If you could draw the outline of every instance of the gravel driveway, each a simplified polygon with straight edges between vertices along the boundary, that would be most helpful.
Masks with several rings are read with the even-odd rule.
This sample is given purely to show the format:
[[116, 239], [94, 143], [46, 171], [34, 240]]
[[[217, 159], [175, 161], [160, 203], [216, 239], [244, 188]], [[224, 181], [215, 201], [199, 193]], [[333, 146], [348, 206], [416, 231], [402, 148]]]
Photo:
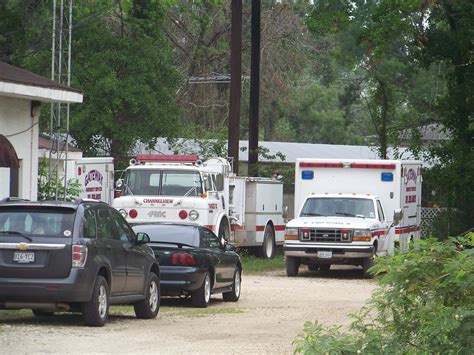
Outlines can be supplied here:
[[157, 319], [150, 321], [136, 320], [130, 307], [113, 308], [109, 323], [104, 328], [90, 328], [82, 326], [81, 315], [61, 314], [51, 318], [37, 318], [24, 311], [18, 314], [18, 318], [12, 315], [4, 316], [0, 310], [0, 354], [13, 354], [39, 352], [46, 353], [194, 353], [274, 354], [293, 352], [292, 340], [302, 331], [305, 320], [317, 320], [325, 324], [350, 324], [348, 314], [358, 312], [377, 285], [375, 281], [360, 278], [360, 270], [342, 268], [327, 273], [303, 271], [301, 266], [299, 278], [287, 278], [284, 271], [260, 275], [243, 275], [241, 300], [236, 303], [223, 303], [221, 295], [215, 295], [207, 309], [191, 308], [189, 300], [164, 299]]

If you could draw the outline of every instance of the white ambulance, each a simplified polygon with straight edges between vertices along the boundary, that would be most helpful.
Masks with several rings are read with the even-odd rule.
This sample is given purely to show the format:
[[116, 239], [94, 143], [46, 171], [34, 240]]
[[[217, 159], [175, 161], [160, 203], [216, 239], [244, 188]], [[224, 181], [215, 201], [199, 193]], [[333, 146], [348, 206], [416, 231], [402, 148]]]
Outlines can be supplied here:
[[142, 154], [131, 160], [131, 164], [125, 171], [122, 179], [118, 181], [121, 196], [114, 199], [113, 205], [131, 224], [136, 224], [173, 221], [198, 223], [207, 227], [226, 240], [238, 247], [254, 247], [263, 258], [273, 258], [276, 245], [282, 245], [284, 241], [283, 196], [283, 183], [269, 178], [254, 177], [244, 177], [233, 175], [229, 162], [222, 158], [212, 158], [202, 163], [195, 155], [170, 155]]
[[295, 171], [295, 204], [296, 218], [286, 224], [284, 250], [288, 276], [296, 276], [300, 265], [307, 265], [310, 270], [329, 270], [331, 264], [344, 264], [361, 265], [365, 276], [375, 257], [393, 253], [394, 245], [399, 242], [401, 250], [407, 250], [409, 241], [419, 237], [421, 210], [421, 173], [422, 165], [420, 161], [374, 160], [297, 159]]

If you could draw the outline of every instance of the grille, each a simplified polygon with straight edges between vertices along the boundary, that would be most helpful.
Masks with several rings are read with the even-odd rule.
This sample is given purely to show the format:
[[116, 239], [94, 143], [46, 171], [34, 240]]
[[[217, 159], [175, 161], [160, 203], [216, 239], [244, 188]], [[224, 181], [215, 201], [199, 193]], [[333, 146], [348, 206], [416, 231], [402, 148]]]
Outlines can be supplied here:
[[309, 238], [302, 238], [303, 241], [327, 242], [351, 242], [351, 235], [345, 229], [344, 233], [346, 236], [343, 240], [343, 234], [341, 233], [341, 229], [311, 229], [309, 233]]

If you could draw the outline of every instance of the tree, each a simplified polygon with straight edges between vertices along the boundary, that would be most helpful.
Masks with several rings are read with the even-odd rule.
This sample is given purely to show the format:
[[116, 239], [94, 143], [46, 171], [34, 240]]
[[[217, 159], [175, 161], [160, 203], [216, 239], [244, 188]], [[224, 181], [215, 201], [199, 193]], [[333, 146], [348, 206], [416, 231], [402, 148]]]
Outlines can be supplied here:
[[428, 152], [433, 160], [437, 189], [435, 200], [443, 206], [448, 207], [448, 216], [455, 225], [449, 232], [455, 234], [473, 225], [474, 213], [474, 188], [472, 182], [474, 178], [473, 103], [473, 74], [472, 55], [473, 51], [474, 5], [468, 0], [453, 2], [441, 0], [433, 1], [408, 0], [402, 1], [347, 1], [335, 2], [324, 0], [315, 3], [315, 9], [308, 18], [308, 24], [311, 30], [319, 35], [339, 38], [333, 54], [339, 62], [360, 76], [349, 85], [357, 89], [358, 95], [348, 95], [347, 103], [364, 100], [378, 139], [377, 144], [381, 157], [385, 157], [388, 145], [397, 145], [400, 141], [399, 131], [418, 130], [423, 124], [436, 123], [443, 125], [451, 138], [444, 144], [434, 147], [420, 147], [419, 134], [411, 134], [414, 153]]
[[74, 46], [74, 84], [84, 92], [84, 104], [75, 108], [70, 131], [80, 147], [87, 154], [110, 154], [119, 161], [126, 159], [138, 140], [152, 145], [158, 136], [174, 136], [177, 132], [179, 116], [175, 101], [175, 94], [180, 77], [171, 65], [170, 52], [162, 32], [162, 24], [165, 9], [157, 1], [116, 1], [114, 7], [104, 9], [97, 5], [95, 1], [83, 2], [78, 10], [78, 20], [79, 24], [76, 28]]

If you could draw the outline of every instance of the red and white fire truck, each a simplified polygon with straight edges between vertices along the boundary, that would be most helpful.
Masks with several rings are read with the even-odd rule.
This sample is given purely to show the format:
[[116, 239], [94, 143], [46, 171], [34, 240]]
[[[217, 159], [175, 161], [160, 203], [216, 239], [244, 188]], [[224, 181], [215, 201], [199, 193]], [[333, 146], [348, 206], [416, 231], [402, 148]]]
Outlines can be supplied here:
[[275, 246], [284, 244], [283, 185], [281, 181], [268, 178], [236, 176], [232, 171], [230, 163], [224, 158], [212, 158], [202, 163], [196, 155], [171, 155], [141, 154], [130, 161], [130, 165], [125, 171], [122, 179], [118, 180], [117, 187], [120, 191], [120, 196], [114, 199], [113, 206], [132, 224], [173, 221], [198, 223], [211, 229], [218, 235], [238, 247], [255, 247], [263, 258], [272, 258], [275, 253]]

